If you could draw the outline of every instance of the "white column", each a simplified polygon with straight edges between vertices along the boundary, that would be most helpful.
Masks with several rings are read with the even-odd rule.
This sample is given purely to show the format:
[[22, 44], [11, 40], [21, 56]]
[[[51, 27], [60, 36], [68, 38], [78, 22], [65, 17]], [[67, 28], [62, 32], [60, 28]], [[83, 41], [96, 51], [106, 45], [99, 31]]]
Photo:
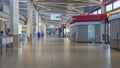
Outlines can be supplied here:
[[46, 25], [44, 23], [44, 38], [46, 38]]
[[[104, 40], [102, 38], [103, 38], [102, 35], [105, 35], [105, 22], [102, 22], [101, 24], [101, 40], [104, 44]], [[102, 14], [106, 13], [106, 8], [105, 4], [102, 4], [101, 7], [101, 12]]]
[[11, 1], [10, 5], [10, 9], [11, 13], [10, 11], [11, 16], [10, 14], [11, 26], [10, 24], [11, 28], [11, 32], [10, 30], [11, 34], [16, 35], [18, 35], [18, 31], [19, 17], [19, 0], [11, 0], [10, 3]]
[[38, 29], [39, 17], [37, 10], [36, 12], [36, 35], [38, 33]]
[[42, 30], [42, 23], [40, 15], [39, 17], [39, 21], [38, 19], [39, 23], [41, 23], [41, 27], [39, 24], [38, 26], [38, 30], [41, 34]]
[[33, 40], [32, 39], [32, 28], [33, 18], [33, 14], [32, 16], [33, 12], [32, 13], [33, 9], [32, 11], [32, 5], [30, 1], [28, 4], [28, 20], [27, 24], [28, 28], [27, 33], [29, 41]]
[[18, 31], [19, 27], [18, 29], [19, 19], [19, 0], [10, 0], [10, 23], [11, 21], [10, 26], [10, 34], [13, 35], [14, 39], [14, 41], [13, 45], [17, 46], [18, 44]]
[[4, 33], [5, 31], [5, 25], [4, 21], [1, 21], [1, 29]]
[[105, 43], [104, 42], [103, 37], [105, 26], [104, 28], [105, 25], [102, 21], [101, 26], [101, 42]]
[[1, 33], [2, 24], [2, 20], [0, 20], [0, 31]]
[[106, 8], [104, 4], [102, 4], [101, 7], [101, 13], [106, 13]]

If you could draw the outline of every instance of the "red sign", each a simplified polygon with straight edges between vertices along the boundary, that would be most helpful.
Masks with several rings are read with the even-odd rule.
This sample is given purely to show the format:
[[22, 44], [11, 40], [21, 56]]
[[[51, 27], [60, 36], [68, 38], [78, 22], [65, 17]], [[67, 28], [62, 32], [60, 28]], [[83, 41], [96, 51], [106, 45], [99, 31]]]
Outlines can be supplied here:
[[73, 19], [71, 23], [70, 21], [70, 24], [78, 22], [82, 22], [93, 21], [102, 21], [108, 18], [107, 15], [108, 14], [95, 14], [93, 15], [89, 15], [77, 16], [72, 16]]

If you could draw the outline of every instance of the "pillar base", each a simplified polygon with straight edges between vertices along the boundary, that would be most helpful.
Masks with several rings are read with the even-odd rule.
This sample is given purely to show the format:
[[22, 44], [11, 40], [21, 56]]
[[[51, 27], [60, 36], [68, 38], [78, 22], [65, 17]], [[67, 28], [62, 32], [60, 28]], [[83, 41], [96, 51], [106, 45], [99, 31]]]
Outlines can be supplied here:
[[31, 33], [29, 37], [28, 35], [28, 41], [32, 41], [32, 35]]
[[13, 47], [15, 48], [19, 46], [19, 35], [13, 35]]

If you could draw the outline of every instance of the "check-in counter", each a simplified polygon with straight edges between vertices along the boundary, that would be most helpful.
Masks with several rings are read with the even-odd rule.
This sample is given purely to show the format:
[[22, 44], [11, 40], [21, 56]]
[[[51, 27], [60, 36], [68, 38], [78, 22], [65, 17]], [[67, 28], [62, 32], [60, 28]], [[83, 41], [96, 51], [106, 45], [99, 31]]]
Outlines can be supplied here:
[[3, 45], [13, 43], [13, 37], [9, 36], [2, 36], [4, 37], [0, 37], [0, 45]]
[[14, 46], [12, 45], [13, 41], [13, 37], [11, 36], [1, 36], [0, 39], [0, 50], [2, 54], [2, 51], [5, 51], [6, 47], [6, 45], [9, 45]]

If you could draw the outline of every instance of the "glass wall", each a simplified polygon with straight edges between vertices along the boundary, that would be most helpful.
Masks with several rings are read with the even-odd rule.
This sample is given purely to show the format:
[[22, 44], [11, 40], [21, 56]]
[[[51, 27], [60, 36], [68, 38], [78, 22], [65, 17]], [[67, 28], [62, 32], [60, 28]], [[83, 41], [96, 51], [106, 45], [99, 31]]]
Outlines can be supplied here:
[[98, 12], [96, 11], [94, 11], [93, 14], [98, 14]]
[[98, 9], [98, 14], [101, 14], [101, 9]]
[[[104, 7], [106, 7], [106, 12], [109, 12], [115, 9], [120, 8], [120, 0], [117, 0], [113, 2], [109, 4], [108, 4]], [[101, 9], [96, 9], [96, 10], [90, 13], [91, 14], [101, 14]]]
[[111, 3], [107, 5], [106, 6], [106, 10], [107, 12], [112, 10], [114, 8], [112, 6], [114, 5]]
[[118, 0], [113, 3], [113, 8], [115, 9], [120, 7], [120, 0]]

